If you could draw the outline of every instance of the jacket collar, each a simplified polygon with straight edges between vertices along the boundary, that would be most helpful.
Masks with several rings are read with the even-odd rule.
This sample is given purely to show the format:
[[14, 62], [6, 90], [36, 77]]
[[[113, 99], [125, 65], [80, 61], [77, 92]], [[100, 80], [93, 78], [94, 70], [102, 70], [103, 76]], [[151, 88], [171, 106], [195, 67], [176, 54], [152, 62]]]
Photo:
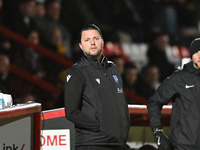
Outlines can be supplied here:
[[200, 75], [200, 69], [196, 69], [193, 65], [193, 61], [188, 62], [190, 63], [185, 64], [183, 69], [187, 71], [195, 74]]
[[92, 66], [96, 69], [102, 69], [102, 66], [105, 70], [107, 68], [108, 64], [108, 62], [107, 64], [108, 60], [107, 57], [102, 54], [101, 57], [100, 63], [99, 64], [98, 60], [95, 60], [90, 58], [83, 54], [82, 58], [81, 59], [87, 63], [87, 64]]

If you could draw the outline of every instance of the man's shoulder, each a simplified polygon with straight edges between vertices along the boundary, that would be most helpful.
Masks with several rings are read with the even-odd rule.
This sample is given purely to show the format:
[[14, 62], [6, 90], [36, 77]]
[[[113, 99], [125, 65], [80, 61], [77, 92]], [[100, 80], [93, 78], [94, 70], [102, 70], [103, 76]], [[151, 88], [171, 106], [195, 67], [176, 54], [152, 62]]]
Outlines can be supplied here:
[[74, 64], [69, 68], [69, 70], [67, 72], [66, 76], [72, 77], [70, 76], [72, 76], [76, 78], [82, 78], [83, 77], [82, 72], [79, 66], [79, 62], [78, 62]]
[[115, 65], [116, 66], [112, 61], [108, 60], [107, 63], [111, 65]]
[[181, 79], [186, 77], [188, 73], [189, 72], [186, 72], [183, 70], [178, 69], [174, 71], [172, 75], [167, 78], [170, 78], [172, 80], [179, 81]]
[[109, 67], [114, 68], [116, 69], [117, 67], [115, 63], [111, 61], [108, 60], [107, 63]]
[[189, 72], [186, 71], [182, 69], [178, 69], [176, 70], [175, 70], [173, 74], [176, 76], [180, 76], [188, 74]]
[[86, 63], [81, 59], [79, 61], [74, 64], [70, 67], [70, 70], [80, 70], [80, 72], [83, 68], [88, 67], [88, 64]]

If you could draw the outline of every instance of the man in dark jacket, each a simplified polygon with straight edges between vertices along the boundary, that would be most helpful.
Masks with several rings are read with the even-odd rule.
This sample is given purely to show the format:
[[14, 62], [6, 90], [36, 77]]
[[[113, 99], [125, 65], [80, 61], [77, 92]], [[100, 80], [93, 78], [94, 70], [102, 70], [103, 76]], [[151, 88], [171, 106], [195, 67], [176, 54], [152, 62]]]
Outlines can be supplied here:
[[[200, 45], [200, 38], [193, 40], [190, 46], [190, 56], [192, 61], [184, 65], [184, 68], [181, 70], [175, 71], [170, 77], [166, 78], [158, 89], [156, 93], [150, 98], [148, 106], [148, 110], [150, 121], [151, 128], [153, 131], [157, 139], [157, 143], [159, 150], [169, 150], [174, 148], [174, 150], [200, 150], [200, 108], [199, 110], [200, 104]], [[172, 108], [170, 130], [171, 128], [171, 142], [169, 140], [164, 134], [162, 130], [162, 126], [160, 118], [161, 116], [161, 110], [163, 105], [167, 104], [172, 99]]]
[[157, 33], [155, 36], [155, 38], [152, 43], [149, 47], [147, 51], [147, 55], [149, 60], [149, 63], [157, 66], [159, 70], [159, 81], [162, 82], [163, 80], [174, 72], [175, 68], [169, 61], [166, 54], [166, 49], [169, 45], [169, 35], [161, 32], [162, 33]]
[[128, 107], [125, 101], [125, 96], [123, 90], [123, 85], [121, 77], [116, 65], [106, 59], [108, 58], [101, 54], [104, 43], [100, 29], [96, 25], [91, 24], [86, 26], [81, 30], [80, 35], [80, 41], [79, 45], [82, 50], [84, 54], [80, 61], [72, 66], [67, 73], [66, 77], [65, 88], [65, 106], [66, 118], [75, 124], [76, 134], [75, 142], [76, 150], [125, 150], [126, 148], [125, 144], [127, 139], [130, 124]]

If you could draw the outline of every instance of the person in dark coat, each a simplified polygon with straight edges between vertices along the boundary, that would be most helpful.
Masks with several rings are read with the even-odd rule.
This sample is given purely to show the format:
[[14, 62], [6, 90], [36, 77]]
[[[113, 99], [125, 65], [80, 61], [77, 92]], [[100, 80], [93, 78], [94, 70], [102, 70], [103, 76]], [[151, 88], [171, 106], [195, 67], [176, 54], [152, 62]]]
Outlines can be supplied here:
[[142, 68], [142, 69], [136, 82], [136, 93], [140, 96], [148, 100], [156, 91], [156, 90], [159, 85], [159, 80], [158, 82], [159, 76], [159, 71], [157, 66], [155, 65], [154, 65], [149, 64]]
[[149, 61], [149, 63], [153, 64], [158, 66], [160, 76], [159, 77], [159, 81], [161, 82], [167, 77], [173, 73], [174, 70], [175, 72], [175, 67], [171, 64], [167, 58], [165, 50], [166, 50], [166, 48], [169, 44], [169, 38], [168, 34], [161, 32], [155, 34], [155, 40], [154, 38], [153, 42], [148, 49], [147, 54]]
[[[159, 150], [169, 149], [180, 150], [200, 150], [200, 142], [199, 144], [200, 136], [199, 132], [200, 128], [200, 115], [199, 111], [200, 103], [200, 69], [200, 38], [196, 38], [198, 39], [194, 39], [190, 45], [190, 56], [192, 60], [188, 63], [184, 65], [183, 69], [175, 71], [172, 75], [165, 79], [159, 87], [155, 94], [149, 99], [149, 103], [147, 107], [150, 121], [151, 128], [156, 137]], [[171, 132], [170, 140], [164, 133], [162, 129], [161, 116], [161, 112], [163, 105], [167, 105], [171, 99], [172, 101], [172, 107], [170, 128]]]
[[75, 140], [75, 144], [76, 150], [127, 150], [126, 142], [129, 130], [130, 124], [129, 114], [128, 107], [125, 100], [125, 96], [123, 90], [123, 85], [120, 73], [117, 67], [114, 63], [110, 61], [102, 54], [102, 50], [104, 43], [102, 35], [100, 30], [97, 26], [93, 24], [89, 24], [82, 29], [80, 33], [80, 41], [79, 45], [83, 52], [83, 56], [80, 61], [75, 64], [71, 67], [67, 73], [66, 77], [64, 93], [65, 108], [66, 118], [70, 121], [75, 124], [76, 136]]

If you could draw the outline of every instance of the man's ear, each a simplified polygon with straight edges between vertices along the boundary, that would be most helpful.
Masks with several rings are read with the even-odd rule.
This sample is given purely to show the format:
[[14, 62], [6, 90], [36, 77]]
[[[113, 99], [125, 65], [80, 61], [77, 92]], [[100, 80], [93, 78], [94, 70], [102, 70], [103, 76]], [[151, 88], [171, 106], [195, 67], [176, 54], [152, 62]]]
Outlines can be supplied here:
[[82, 51], [82, 45], [83, 44], [79, 43], [79, 47], [81, 48]]
[[102, 49], [104, 46], [104, 40], [102, 40]]

